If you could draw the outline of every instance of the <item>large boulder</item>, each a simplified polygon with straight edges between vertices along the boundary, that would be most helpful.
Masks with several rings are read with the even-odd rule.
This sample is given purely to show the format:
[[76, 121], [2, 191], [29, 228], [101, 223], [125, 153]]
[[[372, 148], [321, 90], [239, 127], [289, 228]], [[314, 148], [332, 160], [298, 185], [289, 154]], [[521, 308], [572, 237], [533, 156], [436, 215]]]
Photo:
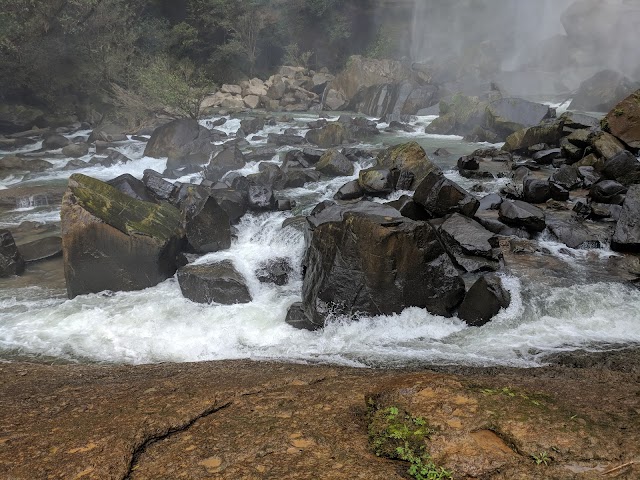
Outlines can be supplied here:
[[65, 277], [69, 297], [108, 290], [119, 291], [138, 290], [153, 286], [174, 275], [177, 268], [176, 258], [182, 242], [181, 216], [179, 211], [171, 205], [164, 203], [158, 205], [137, 200], [98, 180], [79, 174], [73, 174], [69, 180], [69, 186], [62, 201], [61, 222]]
[[510, 135], [524, 128], [531, 127], [540, 124], [543, 120], [552, 117], [552, 111], [549, 106], [542, 104], [532, 102], [518, 98], [501, 98], [490, 103], [487, 109], [487, 119], [486, 126], [498, 134], [500, 138], [506, 138]]
[[56, 150], [65, 147], [71, 143], [69, 139], [68, 139], [62, 135], [58, 134], [53, 134], [45, 137], [42, 144], [42, 150]]
[[429, 134], [458, 135], [467, 136], [473, 134], [477, 128], [483, 128], [487, 123], [487, 112], [488, 102], [479, 98], [459, 94], [454, 96], [450, 103], [440, 101], [441, 116], [436, 119], [426, 127], [425, 132]]
[[23, 274], [25, 262], [15, 243], [12, 235], [9, 230], [0, 230], [0, 278]]
[[365, 169], [360, 171], [358, 181], [360, 187], [365, 194], [376, 196], [384, 196], [394, 191], [396, 180], [391, 171], [386, 169], [370, 168], [372, 169]]
[[22, 171], [23, 172], [41, 172], [50, 168], [53, 167], [53, 164], [44, 160], [35, 158], [33, 159], [23, 157], [11, 156], [7, 156], [0, 158], [0, 179], [14, 172]]
[[499, 220], [508, 225], [514, 227], [522, 227], [535, 232], [542, 232], [546, 227], [545, 215], [542, 210], [528, 203], [517, 200], [502, 201], [499, 210]]
[[521, 153], [527, 153], [529, 148], [535, 145], [544, 144], [551, 146], [557, 146], [564, 134], [562, 121], [554, 121], [522, 129], [508, 136], [502, 149], [508, 152]]
[[349, 141], [350, 137], [347, 129], [343, 124], [335, 122], [337, 123], [331, 123], [319, 129], [313, 129], [308, 131], [305, 138], [310, 143], [316, 145], [321, 148], [329, 148], [339, 146]]
[[622, 209], [611, 243], [612, 249], [619, 251], [632, 251], [636, 252], [640, 251], [640, 185], [633, 185], [628, 191]]
[[442, 217], [449, 214], [456, 213], [460, 213], [468, 217], [473, 217], [480, 205], [479, 201], [472, 195], [457, 184], [438, 173], [431, 172], [427, 176], [418, 186], [414, 195], [414, 201], [419, 204], [434, 218]]
[[316, 165], [316, 170], [328, 176], [352, 176], [355, 170], [354, 164], [345, 157], [341, 152], [336, 149], [330, 149], [321, 157], [319, 162]]
[[[107, 181], [107, 183], [123, 193], [137, 200], [146, 202], [157, 203], [157, 199], [151, 191], [147, 189], [143, 181], [136, 178], [129, 174], [123, 174], [111, 180]], [[171, 184], [171, 190], [173, 190], [173, 185]], [[148, 172], [155, 172], [149, 169]], [[161, 177], [160, 180], [165, 181]]]
[[495, 234], [489, 231], [477, 222], [457, 213], [447, 218], [438, 228], [439, 232], [447, 250], [454, 259], [455, 263], [467, 272], [492, 271], [498, 270], [499, 266], [500, 253], [497, 244]]
[[569, 108], [573, 110], [579, 110], [597, 112], [608, 112], [616, 106], [616, 104], [639, 88], [637, 84], [618, 72], [610, 70], [605, 70], [595, 74], [594, 76], [584, 81], [580, 86]]
[[168, 168], [176, 168], [187, 165], [199, 165], [206, 164], [216, 147], [212, 144], [213, 136], [211, 131], [200, 125], [196, 120], [184, 118], [173, 121], [156, 129], [153, 133], [145, 148], [144, 155], [149, 157], [160, 158], [169, 157]]
[[619, 182], [627, 186], [640, 183], [640, 160], [628, 151], [622, 150], [606, 161], [602, 172], [605, 177]]
[[89, 152], [89, 145], [83, 142], [81, 143], [71, 143], [62, 148], [62, 155], [69, 157], [78, 158], [87, 155]]
[[246, 164], [246, 160], [244, 154], [236, 146], [224, 150], [215, 156], [208, 164], [204, 171], [204, 177], [208, 180], [215, 182], [220, 180], [229, 172], [243, 168]]
[[635, 150], [640, 150], [640, 89], [632, 94], [615, 106], [607, 115], [602, 123], [604, 128], [610, 133], [625, 143], [626, 145]]
[[227, 305], [249, 303], [252, 299], [244, 278], [235, 268], [230, 260], [226, 260], [214, 264], [194, 265], [188, 265], [181, 268], [178, 272], [178, 280], [183, 296], [194, 302], [203, 304], [216, 303]]
[[45, 115], [43, 111], [37, 108], [24, 105], [14, 104], [0, 104], [0, 134], [13, 133], [30, 130], [36, 126], [41, 127], [45, 126]]
[[471, 326], [482, 326], [489, 322], [501, 309], [506, 308], [510, 305], [511, 299], [510, 293], [505, 289], [500, 278], [496, 275], [485, 275], [476, 281], [467, 293], [463, 301], [458, 310], [458, 317], [463, 320]]
[[[421, 307], [440, 315], [450, 315], [464, 297], [464, 283], [442, 246], [434, 228], [428, 222], [416, 222], [403, 217], [396, 210], [381, 205], [377, 207], [369, 205], [367, 214], [351, 211], [345, 211], [345, 207], [329, 206], [323, 212], [329, 218], [341, 218], [341, 220], [324, 222], [315, 227], [305, 259], [306, 272], [303, 284], [303, 301], [305, 314], [315, 324], [321, 327], [329, 314], [348, 315], [386, 315], [400, 312], [409, 307]], [[336, 210], [335, 216], [330, 210]]]
[[57, 257], [62, 255], [62, 239], [58, 236], [51, 236], [40, 239], [24, 244], [18, 246], [19, 251], [26, 263], [32, 263]]
[[[423, 181], [429, 173], [441, 174], [440, 168], [430, 160], [425, 150], [416, 142], [410, 142], [390, 147], [379, 154], [377, 158], [377, 168], [399, 171], [400, 176], [408, 174], [412, 175], [413, 179], [408, 187], [403, 189], [413, 189]], [[401, 187], [396, 185], [397, 189]]]

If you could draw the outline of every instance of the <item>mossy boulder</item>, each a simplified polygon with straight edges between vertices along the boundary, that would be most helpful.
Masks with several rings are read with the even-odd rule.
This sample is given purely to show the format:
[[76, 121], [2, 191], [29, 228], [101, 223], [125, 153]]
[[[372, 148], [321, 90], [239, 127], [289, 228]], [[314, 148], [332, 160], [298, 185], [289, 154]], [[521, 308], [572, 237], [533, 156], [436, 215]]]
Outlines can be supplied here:
[[308, 132], [305, 137], [308, 142], [322, 148], [329, 148], [341, 145], [344, 143], [349, 141], [349, 133], [347, 128], [343, 124], [337, 123], [331, 123], [319, 129], [313, 129]]
[[465, 136], [471, 134], [477, 127], [486, 125], [487, 121], [487, 108], [489, 103], [479, 98], [459, 94], [454, 96], [449, 104], [440, 103], [440, 109], [442, 116], [433, 121], [425, 130], [426, 134], [460, 135]]
[[63, 198], [61, 214], [62, 243], [66, 284], [69, 297], [108, 290], [115, 291], [127, 291], [138, 290], [153, 286], [174, 275], [177, 268], [176, 258], [182, 243], [183, 234], [180, 211], [166, 202], [159, 205], [134, 199], [102, 181], [80, 174], [70, 176], [68, 188]]
[[514, 133], [507, 137], [503, 150], [510, 152], [522, 153], [526, 153], [529, 147], [539, 144], [546, 144], [552, 146], [558, 145], [560, 140], [563, 136], [563, 121], [555, 121], [522, 129]]
[[637, 90], [613, 108], [607, 115], [602, 123], [607, 131], [622, 141], [631, 148], [635, 150], [640, 150], [640, 90]]
[[439, 167], [430, 160], [425, 150], [416, 142], [411, 142], [391, 147], [379, 154], [377, 158], [377, 168], [381, 169], [394, 170], [399, 171], [400, 176], [404, 176], [408, 173], [412, 174], [414, 178], [409, 188], [415, 189], [429, 173], [442, 173]]

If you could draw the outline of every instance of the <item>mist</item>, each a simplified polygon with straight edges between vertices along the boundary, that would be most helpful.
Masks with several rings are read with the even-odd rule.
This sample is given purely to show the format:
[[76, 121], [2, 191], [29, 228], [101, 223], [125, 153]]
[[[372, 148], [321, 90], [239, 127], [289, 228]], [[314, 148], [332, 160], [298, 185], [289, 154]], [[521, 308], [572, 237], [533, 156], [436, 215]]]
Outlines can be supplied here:
[[520, 93], [555, 94], [568, 93], [578, 87], [580, 83], [600, 71], [607, 69], [618, 71], [634, 80], [640, 80], [640, 50], [637, 46], [637, 27], [640, 23], [640, 0], [454, 0], [448, 1], [416, 0], [412, 25], [410, 55], [413, 62], [429, 65], [434, 69], [439, 81], [467, 80], [497, 81]]

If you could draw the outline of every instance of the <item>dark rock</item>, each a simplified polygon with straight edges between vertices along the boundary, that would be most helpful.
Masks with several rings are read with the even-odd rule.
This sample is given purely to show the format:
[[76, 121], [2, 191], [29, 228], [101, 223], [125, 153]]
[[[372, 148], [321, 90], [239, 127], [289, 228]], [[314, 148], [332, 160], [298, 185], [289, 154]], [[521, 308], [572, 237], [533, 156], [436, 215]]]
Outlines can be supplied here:
[[591, 214], [594, 218], [599, 219], [611, 219], [615, 221], [619, 220], [622, 210], [621, 205], [616, 205], [596, 203], [591, 203]]
[[498, 194], [490, 194], [485, 196], [480, 199], [479, 211], [484, 210], [498, 210], [500, 206], [504, 199]]
[[561, 140], [561, 152], [562, 156], [566, 159], [566, 163], [570, 164], [574, 164], [580, 161], [584, 158], [585, 154], [585, 149], [578, 147], [571, 143], [565, 138]]
[[624, 185], [612, 180], [603, 180], [592, 187], [589, 195], [593, 202], [607, 204], [622, 205], [625, 199], [625, 195], [628, 189]]
[[390, 208], [368, 202], [367, 213], [347, 212], [343, 206], [326, 206], [323, 212], [327, 218], [343, 218], [342, 221], [328, 221], [315, 227], [304, 262], [307, 268], [303, 285], [303, 301], [305, 313], [315, 325], [322, 326], [329, 313], [349, 315], [386, 315], [400, 312], [411, 306], [426, 308], [434, 314], [449, 315], [461, 300], [464, 294], [463, 282], [441, 245], [434, 228], [426, 222], [415, 222], [399, 216], [393, 218], [385, 215]]
[[188, 250], [193, 253], [204, 254], [228, 249], [231, 245], [231, 230], [229, 214], [217, 202], [215, 198], [209, 195], [209, 191], [203, 187], [195, 185], [185, 185], [182, 190], [178, 205], [182, 213], [182, 218]]
[[359, 148], [351, 147], [346, 147], [341, 150], [341, 153], [347, 157], [350, 161], [356, 162], [363, 159], [370, 159], [374, 156], [369, 152], [365, 150]]
[[237, 224], [247, 211], [248, 207], [246, 195], [239, 191], [234, 189], [224, 188], [219, 189], [210, 189], [209, 193], [223, 209], [227, 214], [231, 224]]
[[522, 153], [526, 153], [527, 149], [532, 146], [537, 144], [544, 143], [548, 145], [554, 146], [558, 145], [560, 140], [563, 136], [563, 123], [560, 121], [555, 121], [538, 125], [520, 130], [514, 133], [507, 138], [502, 150], [509, 152]]
[[142, 182], [145, 186], [157, 200], [164, 201], [169, 201], [175, 190], [175, 185], [165, 179], [157, 172], [150, 169], [144, 170]]
[[578, 173], [583, 182], [583, 186], [586, 188], [590, 188], [602, 179], [601, 175], [595, 171], [594, 167], [590, 166], [579, 166], [578, 169]]
[[284, 258], [278, 258], [269, 260], [260, 265], [259, 269], [256, 272], [256, 276], [261, 283], [272, 283], [276, 285], [281, 286], [288, 284], [289, 280], [289, 276], [293, 271], [288, 259]]
[[510, 294], [503, 286], [500, 277], [493, 275], [485, 275], [476, 281], [466, 294], [464, 300], [458, 310], [458, 317], [471, 326], [481, 327], [490, 321], [503, 308], [508, 308], [511, 302], [511, 298]]
[[619, 251], [632, 251], [636, 252], [640, 251], [640, 185], [632, 185], [627, 192], [626, 198], [622, 206], [622, 210], [611, 242], [612, 249]]
[[577, 147], [581, 149], [584, 149], [590, 146], [594, 137], [597, 133], [591, 129], [580, 129], [573, 132], [566, 138], [568, 142]]
[[551, 193], [549, 183], [548, 181], [540, 180], [532, 178], [525, 178], [523, 184], [523, 197], [525, 202], [539, 204], [547, 202], [551, 197]]
[[241, 120], [240, 124], [240, 128], [241, 128], [245, 135], [249, 135], [254, 134], [263, 129], [265, 125], [265, 119], [261, 117], [248, 117]]
[[615, 155], [604, 164], [603, 175], [608, 178], [619, 182], [627, 186], [640, 183], [640, 160], [628, 151], [624, 150]]
[[561, 201], [565, 201], [569, 200], [570, 196], [570, 191], [564, 186], [554, 182], [549, 182], [549, 187], [552, 200]]
[[24, 273], [25, 261], [14, 241], [12, 234], [9, 230], [0, 230], [0, 277], [8, 277]]
[[518, 98], [501, 98], [490, 103], [487, 109], [487, 127], [497, 133], [499, 137], [503, 139], [516, 132], [524, 128], [534, 126], [540, 124], [543, 120], [551, 117], [552, 113], [551, 109], [546, 105], [535, 103]]
[[441, 224], [438, 230], [449, 254], [455, 259], [456, 264], [467, 272], [494, 271], [499, 268], [499, 250], [494, 248], [497, 244], [494, 234], [475, 221], [459, 214], [453, 214]]
[[478, 157], [468, 156], [464, 156], [458, 159], [457, 166], [459, 170], [463, 170], [474, 171], [480, 168]]
[[168, 168], [177, 168], [191, 164], [201, 165], [206, 163], [216, 148], [211, 142], [216, 139], [212, 132], [199, 124], [196, 120], [184, 118], [170, 122], [155, 129], [145, 148], [144, 155], [156, 158], [169, 157]]
[[290, 146], [303, 144], [305, 142], [305, 138], [295, 135], [289, 135], [281, 134], [269, 133], [267, 137], [268, 143], [277, 145], [278, 146]]
[[414, 195], [414, 201], [421, 205], [434, 218], [441, 217], [453, 213], [460, 213], [471, 218], [479, 208], [479, 201], [472, 195], [454, 182], [439, 174], [435, 173], [429, 173], [424, 180], [418, 186]]
[[64, 171], [69, 171], [87, 168], [90, 165], [86, 162], [82, 161], [78, 159], [70, 159], [63, 168]]
[[321, 148], [329, 148], [338, 146], [350, 141], [350, 136], [348, 130], [342, 123], [337, 122], [335, 123], [331, 123], [319, 129], [310, 130], [305, 137], [308, 142], [318, 146]]
[[613, 136], [605, 132], [600, 132], [593, 137], [592, 146], [595, 151], [599, 156], [604, 158], [606, 163], [620, 153], [626, 151], [626, 150], [620, 141]]
[[600, 122], [597, 118], [584, 114], [576, 112], [565, 112], [560, 118], [564, 123], [564, 127], [572, 129], [583, 129], [600, 128]]
[[31, 129], [37, 126], [41, 127], [45, 126], [46, 121], [44, 112], [37, 108], [19, 104], [9, 104], [3, 103], [0, 107], [0, 133], [12, 133], [26, 131]]
[[336, 149], [329, 149], [322, 157], [316, 166], [316, 170], [327, 176], [349, 176], [353, 175], [355, 169], [353, 163], [350, 161], [341, 153]]
[[551, 149], [539, 151], [534, 154], [532, 158], [537, 164], [544, 165], [548, 165], [552, 163], [556, 159], [562, 157], [562, 152], [560, 148]]
[[24, 244], [18, 246], [18, 249], [23, 258], [26, 263], [31, 263], [57, 257], [62, 255], [62, 238], [57, 236], [52, 236]]
[[87, 293], [97, 293], [105, 290], [122, 291], [139, 290], [153, 286], [174, 275], [177, 267], [176, 260], [182, 242], [182, 234], [180, 212], [172, 206], [164, 203], [158, 205], [133, 199], [105, 183], [80, 174], [73, 174], [69, 180], [69, 187], [63, 199], [61, 213], [64, 263], [67, 291], [70, 298]]
[[438, 149], [434, 151], [433, 155], [436, 156], [450, 156], [452, 155], [447, 149], [443, 148], [438, 148]]
[[196, 265], [188, 265], [178, 270], [178, 280], [183, 296], [194, 302], [203, 304], [216, 303], [227, 305], [249, 303], [252, 299], [243, 277], [235, 268], [230, 260], [226, 260], [214, 264]]
[[367, 216], [381, 216], [392, 219], [401, 219], [402, 217], [399, 211], [392, 207], [369, 201], [360, 201], [352, 204], [344, 205], [338, 205], [334, 202], [330, 201], [323, 201], [314, 208], [307, 218], [307, 220], [312, 230], [326, 223], [333, 222], [343, 222], [345, 213], [358, 213]]
[[572, 110], [579, 110], [593, 112], [607, 112], [616, 106], [615, 105], [638, 88], [638, 84], [625, 77], [620, 73], [610, 70], [604, 70], [597, 73], [592, 77], [584, 81], [580, 86], [569, 108]]
[[246, 161], [250, 162], [254, 161], [269, 160], [273, 159], [278, 153], [275, 147], [269, 146], [261, 146], [263, 147], [258, 147], [249, 153], [248, 152], [245, 156]]
[[296, 203], [294, 200], [288, 199], [278, 199], [276, 203], [276, 210], [279, 211], [289, 211], [296, 207]]
[[379, 154], [377, 158], [377, 167], [390, 170], [399, 170], [401, 177], [403, 172], [407, 171], [412, 173], [415, 178], [414, 182], [409, 188], [396, 186], [397, 189], [409, 189], [414, 188], [418, 185], [432, 172], [440, 174], [441, 172], [440, 168], [429, 159], [424, 149], [416, 142], [411, 142], [391, 147]]
[[589, 230], [583, 223], [574, 219], [564, 220], [550, 218], [547, 222], [547, 226], [550, 232], [561, 242], [573, 249], [588, 249], [601, 248], [601, 243], [600, 238]]
[[365, 194], [375, 196], [384, 196], [394, 191], [394, 187], [396, 183], [394, 176], [390, 170], [375, 168], [360, 170], [358, 182]]
[[258, 211], [277, 210], [277, 200], [275, 197], [272, 189], [266, 186], [255, 185], [251, 185], [248, 190], [248, 205], [249, 209]]
[[41, 172], [53, 167], [53, 164], [44, 160], [38, 159], [32, 159], [14, 156], [6, 156], [1, 158], [0, 159], [0, 178], [13, 172], [19, 171], [28, 172]]
[[127, 195], [134, 199], [146, 202], [156, 203], [156, 198], [147, 189], [144, 183], [136, 178], [129, 174], [123, 174], [107, 182], [107, 183], [126, 195]]
[[286, 173], [284, 188], [302, 188], [308, 183], [318, 182], [320, 179], [320, 174], [314, 169], [298, 169], [294, 170], [291, 170]]
[[567, 190], [572, 190], [582, 185], [582, 180], [578, 174], [578, 170], [576, 166], [564, 165], [552, 175], [550, 179], [551, 182], [561, 186]]
[[365, 193], [357, 179], [352, 181], [348, 182], [339, 189], [334, 196], [334, 199], [344, 201], [357, 199], [362, 197]]
[[243, 168], [246, 164], [245, 158], [241, 151], [236, 147], [232, 147], [224, 150], [215, 156], [208, 164], [204, 171], [204, 177], [209, 180], [215, 182], [219, 181], [229, 172]]
[[284, 188], [287, 181], [287, 175], [274, 163], [263, 162], [259, 164], [259, 173], [246, 176], [253, 183], [257, 185], [269, 186], [272, 190], [281, 190]]
[[504, 201], [501, 205], [499, 211], [499, 219], [504, 223], [510, 226], [517, 227], [523, 227], [530, 231], [541, 232], [545, 229], [546, 225], [544, 212], [538, 208], [525, 202], [516, 200]]
[[89, 145], [86, 143], [72, 143], [62, 148], [62, 153], [64, 156], [78, 158], [87, 155], [89, 152]]
[[47, 136], [43, 141], [42, 146], [42, 150], [55, 150], [60, 149], [65, 147], [71, 143], [67, 138], [61, 135], [57, 134]]
[[315, 324], [309, 320], [304, 311], [302, 302], [297, 302], [293, 304], [288, 310], [285, 322], [289, 325], [297, 329], [314, 331], [320, 329], [325, 325], [319, 325]]
[[419, 221], [425, 221], [430, 219], [430, 217], [425, 210], [410, 197], [404, 194], [400, 199], [385, 203], [389, 206], [399, 211], [401, 215], [412, 220]]

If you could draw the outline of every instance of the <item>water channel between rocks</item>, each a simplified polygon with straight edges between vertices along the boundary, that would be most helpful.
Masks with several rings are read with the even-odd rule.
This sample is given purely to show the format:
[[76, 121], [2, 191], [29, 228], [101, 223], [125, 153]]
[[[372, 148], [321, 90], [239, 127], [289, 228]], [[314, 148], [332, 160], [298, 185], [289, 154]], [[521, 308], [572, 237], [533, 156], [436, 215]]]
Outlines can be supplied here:
[[[284, 219], [309, 212], [319, 201], [331, 199], [338, 188], [371, 164], [359, 164], [353, 177], [335, 178], [279, 193], [298, 202], [294, 211], [245, 215], [231, 249], [199, 258], [198, 263], [229, 258], [245, 277], [253, 300], [250, 304], [228, 306], [195, 304], [183, 298], [175, 278], [143, 291], [94, 294], [67, 300], [60, 258], [31, 266], [22, 278], [0, 279], [0, 358], [9, 361], [20, 358], [66, 361], [129, 363], [180, 362], [244, 358], [326, 362], [353, 366], [413, 366], [426, 364], [510, 365], [523, 367], [541, 365], [548, 353], [581, 349], [605, 349], [612, 345], [640, 344], [640, 291], [606, 274], [617, 256], [608, 249], [584, 251], [572, 250], [551, 241], [542, 242], [557, 268], [550, 272], [537, 265], [525, 266], [502, 280], [512, 295], [512, 305], [498, 314], [489, 325], [479, 328], [468, 327], [461, 319], [433, 316], [424, 310], [412, 307], [397, 315], [351, 320], [335, 317], [323, 330], [312, 332], [296, 330], [285, 323], [287, 308], [300, 299], [302, 282], [300, 264], [304, 251], [304, 235], [294, 228], [281, 228]], [[59, 201], [49, 201], [64, 190], [68, 177], [77, 171], [106, 181], [127, 172], [140, 179], [147, 168], [163, 172], [167, 161], [142, 156], [145, 144], [134, 140], [123, 143], [116, 149], [135, 161], [106, 168], [99, 166], [71, 171], [62, 170], [69, 159], [59, 155], [45, 158], [56, 165], [52, 170], [23, 178], [9, 177], [0, 182], [0, 228], [14, 229], [23, 222], [59, 223]], [[468, 188], [478, 182], [462, 178], [454, 169], [457, 158], [485, 145], [464, 142], [461, 137], [424, 135], [424, 125], [434, 117], [418, 117], [415, 133], [383, 133], [363, 149], [417, 140], [448, 177]], [[295, 269], [288, 286], [259, 283], [255, 272], [262, 261], [277, 258], [288, 258]], [[261, 136], [297, 126], [304, 135], [306, 122], [318, 118], [312, 114], [296, 115], [294, 123], [266, 127]], [[495, 192], [507, 182], [506, 178], [483, 182], [486, 191]], [[239, 128], [239, 119], [230, 119], [219, 129], [232, 134]], [[239, 172], [245, 174], [258, 172], [258, 162], [252, 162]], [[433, 156], [435, 149], [446, 148], [451, 156]], [[199, 174], [177, 180], [199, 183]], [[6, 201], [17, 190], [15, 208]], [[32, 240], [17, 234], [18, 244]], [[254, 146], [265, 144], [267, 140], [250, 142]], [[22, 151], [39, 148], [36, 143]], [[73, 136], [86, 135], [90, 132], [76, 132]]]

